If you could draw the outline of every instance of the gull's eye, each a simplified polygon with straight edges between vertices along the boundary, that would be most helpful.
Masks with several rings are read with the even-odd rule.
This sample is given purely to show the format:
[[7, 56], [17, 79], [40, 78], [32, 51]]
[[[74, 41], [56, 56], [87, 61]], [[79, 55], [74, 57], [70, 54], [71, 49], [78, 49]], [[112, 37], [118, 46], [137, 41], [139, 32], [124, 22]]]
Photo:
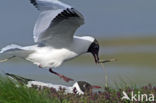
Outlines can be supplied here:
[[86, 85], [84, 83], [83, 87], [86, 88]]

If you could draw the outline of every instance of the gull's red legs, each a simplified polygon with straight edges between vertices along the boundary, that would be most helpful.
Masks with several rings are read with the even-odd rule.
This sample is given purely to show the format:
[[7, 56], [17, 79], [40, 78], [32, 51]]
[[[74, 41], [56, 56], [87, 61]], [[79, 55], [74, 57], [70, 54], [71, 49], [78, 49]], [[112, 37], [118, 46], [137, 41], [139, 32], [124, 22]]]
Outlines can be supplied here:
[[71, 81], [75, 81], [74, 80], [63, 75], [56, 72], [51, 69], [53, 68], [49, 68], [49, 72], [50, 72], [58, 76], [63, 79], [63, 80], [67, 82]]

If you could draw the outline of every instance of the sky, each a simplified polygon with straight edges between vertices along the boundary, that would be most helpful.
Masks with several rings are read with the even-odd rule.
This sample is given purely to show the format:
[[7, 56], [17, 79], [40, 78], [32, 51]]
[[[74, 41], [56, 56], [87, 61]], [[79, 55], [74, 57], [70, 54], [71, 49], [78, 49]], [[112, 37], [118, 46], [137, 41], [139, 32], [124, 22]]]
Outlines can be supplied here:
[[[91, 35], [95, 37], [113, 37], [134, 36], [147, 36], [156, 35], [156, 11], [155, 13], [156, 7], [156, 0], [61, 0], [71, 5], [78, 10], [84, 15], [85, 19], [85, 25], [81, 26], [77, 31], [76, 34], [81, 35]], [[28, 45], [33, 43], [33, 38], [32, 38], [34, 25], [39, 13], [29, 2], [29, 0], [1, 0], [0, 7], [0, 47], [1, 47], [10, 43], [12, 43]]]

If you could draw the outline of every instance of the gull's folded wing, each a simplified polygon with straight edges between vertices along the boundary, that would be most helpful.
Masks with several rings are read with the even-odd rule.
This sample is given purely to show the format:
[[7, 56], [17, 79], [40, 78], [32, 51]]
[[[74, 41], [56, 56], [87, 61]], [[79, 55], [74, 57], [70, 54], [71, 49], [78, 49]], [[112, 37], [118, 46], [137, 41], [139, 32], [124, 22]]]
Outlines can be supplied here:
[[46, 43], [51, 44], [58, 42], [61, 44], [62, 43], [64, 43], [72, 41], [73, 37], [74, 34], [78, 27], [80, 27], [83, 23], [84, 25], [84, 18], [82, 14], [76, 10], [72, 8], [72, 7], [57, 0], [30, 0], [33, 5], [41, 11], [41, 12], [37, 21], [34, 28], [34, 41], [37, 42], [42, 42]]

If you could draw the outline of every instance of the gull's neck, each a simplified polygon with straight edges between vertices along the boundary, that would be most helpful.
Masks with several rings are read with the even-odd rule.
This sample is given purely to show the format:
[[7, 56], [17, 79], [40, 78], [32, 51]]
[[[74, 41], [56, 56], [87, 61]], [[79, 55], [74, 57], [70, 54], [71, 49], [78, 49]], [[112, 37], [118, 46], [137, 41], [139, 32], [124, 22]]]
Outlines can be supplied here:
[[94, 41], [94, 37], [88, 36], [74, 36], [74, 40], [75, 39], [81, 40], [86, 42], [91, 43]]
[[78, 53], [83, 53], [87, 52], [89, 47], [94, 40], [94, 38], [89, 36], [81, 36], [83, 37], [78, 36], [74, 36], [73, 41], [72, 49], [73, 47], [75, 50], [76, 51], [80, 52]]

